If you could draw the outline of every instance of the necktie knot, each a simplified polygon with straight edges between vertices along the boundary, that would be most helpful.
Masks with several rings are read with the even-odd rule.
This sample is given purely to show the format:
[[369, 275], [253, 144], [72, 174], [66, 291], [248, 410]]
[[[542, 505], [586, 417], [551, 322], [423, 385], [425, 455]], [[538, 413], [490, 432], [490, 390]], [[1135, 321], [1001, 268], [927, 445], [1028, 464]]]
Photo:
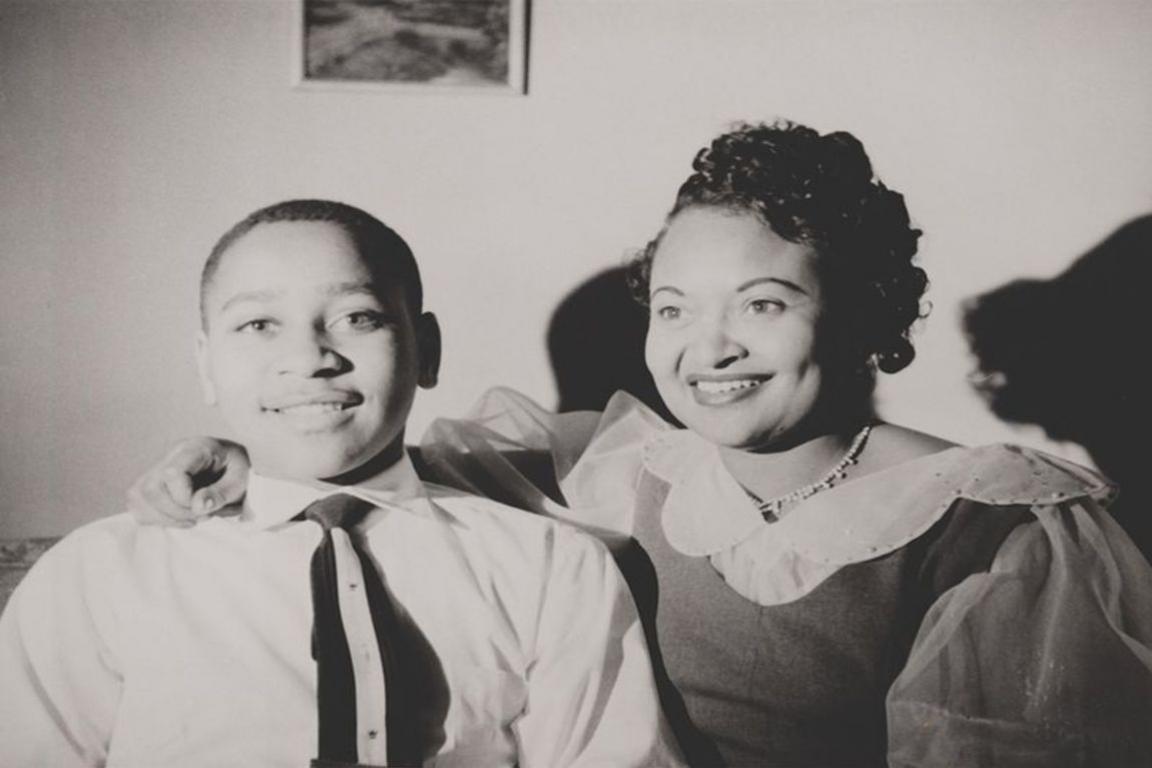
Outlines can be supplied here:
[[334, 528], [350, 529], [362, 520], [374, 505], [357, 497], [343, 493], [338, 493], [318, 500], [309, 505], [303, 512], [304, 517], [319, 524], [326, 532]]

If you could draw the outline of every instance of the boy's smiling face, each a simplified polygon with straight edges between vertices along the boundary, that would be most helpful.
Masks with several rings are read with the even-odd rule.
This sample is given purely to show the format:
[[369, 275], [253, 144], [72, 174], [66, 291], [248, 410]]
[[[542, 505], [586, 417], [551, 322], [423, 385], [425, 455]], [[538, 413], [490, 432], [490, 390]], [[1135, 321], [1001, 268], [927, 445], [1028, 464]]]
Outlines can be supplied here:
[[198, 341], [201, 377], [208, 403], [219, 405], [226, 420], [247, 447], [254, 468], [265, 475], [297, 480], [338, 479], [380, 457], [390, 464], [403, 450], [404, 427], [418, 385], [432, 386], [438, 362], [438, 338], [431, 314], [416, 318], [405, 297], [404, 286], [395, 281], [384, 281], [369, 268], [353, 240], [339, 224], [322, 221], [288, 221], [260, 224], [230, 245], [204, 291], [204, 328]]

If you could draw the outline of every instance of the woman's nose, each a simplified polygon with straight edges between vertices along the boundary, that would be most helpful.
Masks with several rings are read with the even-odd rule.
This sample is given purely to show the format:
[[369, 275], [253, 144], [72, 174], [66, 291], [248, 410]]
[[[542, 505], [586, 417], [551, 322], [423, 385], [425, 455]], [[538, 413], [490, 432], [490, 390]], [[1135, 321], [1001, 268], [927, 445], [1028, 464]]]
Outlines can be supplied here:
[[736, 339], [724, 319], [718, 318], [701, 323], [692, 345], [693, 355], [695, 364], [708, 368], [722, 368], [747, 356], [748, 352], [745, 346]]

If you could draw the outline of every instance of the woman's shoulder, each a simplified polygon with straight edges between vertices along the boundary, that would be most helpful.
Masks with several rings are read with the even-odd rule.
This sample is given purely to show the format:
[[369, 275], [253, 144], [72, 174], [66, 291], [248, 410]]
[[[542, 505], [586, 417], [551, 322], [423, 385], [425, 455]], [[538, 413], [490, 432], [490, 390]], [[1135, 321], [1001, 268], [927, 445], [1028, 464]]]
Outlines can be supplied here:
[[[842, 565], [883, 554], [909, 544], [933, 528], [958, 501], [972, 502], [969, 507], [982, 510], [981, 515], [1013, 514], [1022, 507], [1031, 515], [1046, 515], [1067, 503], [1080, 502], [1094, 508], [1106, 506], [1115, 492], [1109, 483], [1093, 471], [1033, 449], [1004, 444], [968, 447], [897, 432], [887, 448], [889, 462], [874, 471], [867, 471], [807, 500], [782, 521], [796, 550], [809, 559]], [[890, 460], [904, 452], [904, 460]]]
[[870, 435], [866, 449], [861, 455], [858, 465], [862, 475], [882, 470], [942, 452], [960, 446], [956, 443], [940, 437], [899, 425], [882, 422], [874, 426]]
[[922, 487], [926, 496], [956, 496], [992, 505], [1035, 505], [1089, 496], [1099, 501], [1109, 501], [1116, 491], [1110, 481], [1091, 469], [1036, 449], [1014, 444], [998, 443], [967, 447], [943, 438], [898, 425], [883, 423], [874, 428], [867, 448], [859, 463], [859, 476], [866, 484], [886, 485], [896, 479], [903, 484], [913, 483]]

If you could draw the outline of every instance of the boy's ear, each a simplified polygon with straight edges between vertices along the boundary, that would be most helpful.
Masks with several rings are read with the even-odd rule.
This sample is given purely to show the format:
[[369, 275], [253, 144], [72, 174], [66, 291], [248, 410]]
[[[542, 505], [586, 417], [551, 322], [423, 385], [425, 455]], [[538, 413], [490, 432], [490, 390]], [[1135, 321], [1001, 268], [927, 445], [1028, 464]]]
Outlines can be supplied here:
[[199, 379], [204, 400], [207, 405], [214, 406], [218, 403], [216, 389], [210, 374], [210, 368], [208, 360], [208, 340], [205, 332], [201, 330], [197, 335], [196, 342], [196, 354]]
[[437, 383], [442, 351], [441, 334], [437, 319], [433, 313], [425, 312], [417, 319], [415, 328], [417, 344], [419, 373], [418, 384], [421, 388], [429, 389], [434, 387]]

